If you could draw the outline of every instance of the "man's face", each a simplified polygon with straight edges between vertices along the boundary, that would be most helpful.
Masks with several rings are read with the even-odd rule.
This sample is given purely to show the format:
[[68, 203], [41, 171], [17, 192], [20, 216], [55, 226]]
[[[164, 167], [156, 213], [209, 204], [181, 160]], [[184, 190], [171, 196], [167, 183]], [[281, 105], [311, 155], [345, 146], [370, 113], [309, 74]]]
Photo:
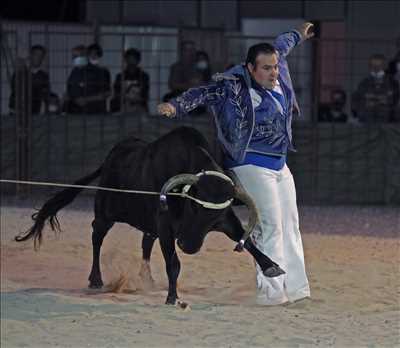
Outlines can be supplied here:
[[72, 52], [72, 59], [79, 57], [81, 57], [85, 56], [85, 52], [83, 50], [79, 49], [73, 49]]
[[384, 70], [384, 60], [380, 59], [372, 58], [369, 62], [369, 66], [370, 72], [374, 72], [376, 73], [380, 71]]
[[342, 110], [345, 105], [345, 100], [342, 94], [340, 93], [332, 93], [331, 96], [331, 100], [333, 108], [333, 109], [338, 110]]
[[277, 54], [274, 53], [270, 54], [266, 54], [260, 53], [256, 58], [255, 66], [250, 63], [246, 64], [251, 75], [256, 82], [262, 86], [268, 89], [273, 89], [277, 83], [277, 79], [279, 75], [278, 60]]
[[94, 63], [98, 63], [100, 59], [100, 55], [98, 51], [94, 49], [88, 52], [88, 58], [90, 62]]
[[128, 55], [126, 58], [126, 64], [131, 67], [137, 67], [139, 63], [139, 61], [136, 56], [132, 55]]
[[32, 50], [30, 58], [31, 66], [35, 68], [39, 68], [41, 65], [43, 61], [44, 57], [44, 53], [43, 51], [39, 49]]

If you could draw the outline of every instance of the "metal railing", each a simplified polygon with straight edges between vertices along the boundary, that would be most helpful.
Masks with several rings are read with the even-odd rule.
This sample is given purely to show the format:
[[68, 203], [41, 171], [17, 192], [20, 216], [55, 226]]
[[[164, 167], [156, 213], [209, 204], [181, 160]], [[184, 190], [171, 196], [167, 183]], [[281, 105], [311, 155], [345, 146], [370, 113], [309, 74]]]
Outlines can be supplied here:
[[[353, 123], [341, 124], [329, 123], [317, 124], [320, 103], [329, 103], [329, 92], [338, 87], [347, 92], [347, 102], [344, 110], [351, 119], [350, 96], [365, 73], [367, 61], [371, 49], [367, 44], [373, 44], [375, 49], [389, 56], [395, 42], [383, 41], [373, 43], [364, 41], [336, 40], [314, 40], [306, 46], [296, 48], [288, 58], [293, 81], [304, 117], [294, 121], [293, 132], [298, 152], [289, 154], [289, 164], [295, 176], [299, 202], [310, 204], [376, 204], [389, 203], [400, 204], [399, 168], [400, 154], [398, 145], [400, 132], [398, 124], [366, 125]], [[23, 79], [19, 81], [17, 97], [18, 112], [13, 116], [1, 116], [1, 178], [49, 181], [72, 182], [98, 166], [115, 143], [127, 136], [135, 136], [151, 141], [177, 126], [184, 124], [199, 129], [211, 142], [216, 158], [221, 156], [216, 139], [211, 117], [206, 115], [189, 117], [183, 122], [173, 122], [149, 115], [124, 113], [89, 115], [85, 114], [77, 115], [68, 114], [54, 115], [45, 112], [39, 115], [30, 115], [28, 81]], [[178, 32], [117, 32], [110, 30], [91, 31], [88, 26], [86, 33], [57, 31], [44, 31], [30, 30], [28, 37], [29, 44], [42, 43], [48, 48], [47, 69], [50, 73], [51, 83], [60, 94], [64, 93], [66, 80], [71, 69], [70, 60], [70, 49], [78, 43], [88, 44], [96, 40], [102, 44], [104, 51], [103, 62], [114, 75], [122, 70], [122, 53], [126, 48], [135, 47], [142, 51], [142, 68], [149, 73], [151, 82], [150, 110], [154, 112], [156, 105], [168, 90], [167, 85], [169, 67], [177, 58]], [[242, 62], [248, 47], [256, 42], [273, 40], [272, 38], [246, 37], [239, 35], [226, 34], [229, 61], [225, 64]], [[2, 110], [7, 109], [8, 102], [5, 98], [11, 67], [6, 71], [2, 65]], [[19, 41], [16, 33], [8, 31], [9, 55], [16, 57]], [[2, 191], [15, 192], [15, 188], [2, 186]], [[26, 195], [25, 188], [19, 187], [17, 193]]]

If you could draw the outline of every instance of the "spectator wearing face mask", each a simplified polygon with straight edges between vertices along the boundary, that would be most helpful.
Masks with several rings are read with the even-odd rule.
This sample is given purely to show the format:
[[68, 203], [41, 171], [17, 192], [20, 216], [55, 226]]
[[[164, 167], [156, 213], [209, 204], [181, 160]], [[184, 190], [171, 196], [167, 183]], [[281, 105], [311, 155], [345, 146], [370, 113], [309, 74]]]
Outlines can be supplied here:
[[134, 48], [130, 48], [124, 53], [125, 67], [122, 73], [117, 74], [114, 85], [114, 95], [111, 104], [111, 111], [116, 112], [121, 111], [121, 105], [123, 112], [134, 112], [148, 111], [149, 87], [149, 75], [138, 66], [141, 60], [141, 52]]
[[[31, 47], [28, 61], [20, 60], [18, 69], [19, 73], [24, 74], [25, 88], [23, 88], [23, 93], [25, 94], [25, 98], [30, 99], [31, 110], [31, 114], [38, 114], [47, 107], [50, 88], [49, 76], [47, 72], [42, 69], [42, 64], [46, 54], [46, 49], [40, 45], [35, 45]], [[11, 93], [9, 101], [9, 107], [11, 115], [15, 113], [16, 103], [16, 73], [13, 73], [11, 80]]]
[[107, 99], [111, 93], [110, 85], [111, 79], [108, 69], [100, 65], [100, 60], [103, 54], [101, 46], [97, 44], [92, 44], [86, 50], [84, 46], [78, 46], [73, 49], [73, 63], [74, 67], [67, 81], [67, 106], [66, 111], [70, 113], [85, 113], [90, 114], [107, 112]]
[[345, 112], [344, 109], [346, 102], [346, 93], [341, 89], [335, 89], [331, 91], [330, 100], [330, 104], [322, 104], [319, 109], [318, 118], [318, 122], [336, 122], [343, 123], [348, 121], [348, 116]]
[[379, 54], [375, 54], [369, 58], [369, 76], [363, 79], [354, 93], [352, 99], [352, 107], [354, 115], [361, 123], [377, 123], [394, 121], [395, 107], [397, 105], [399, 98], [399, 84], [389, 75], [385, 74], [385, 57]]
[[195, 66], [198, 73], [199, 79], [199, 85], [206, 84], [210, 82], [212, 73], [211, 70], [210, 62], [208, 54], [204, 51], [197, 51], [196, 54], [196, 59]]

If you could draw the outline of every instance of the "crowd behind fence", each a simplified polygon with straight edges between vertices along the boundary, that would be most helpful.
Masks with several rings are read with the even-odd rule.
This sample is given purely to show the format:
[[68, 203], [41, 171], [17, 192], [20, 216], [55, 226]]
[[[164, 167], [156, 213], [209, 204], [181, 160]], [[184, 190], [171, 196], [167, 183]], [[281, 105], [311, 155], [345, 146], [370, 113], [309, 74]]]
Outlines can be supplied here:
[[[128, 135], [154, 140], [169, 130], [183, 124], [198, 128], [211, 142], [217, 158], [220, 154], [215, 138], [213, 122], [209, 115], [202, 113], [181, 122], [170, 122], [154, 115], [157, 105], [170, 90], [169, 81], [170, 68], [179, 58], [179, 48], [183, 40], [177, 29], [103, 28], [94, 31], [88, 27], [85, 31], [29, 30], [22, 50], [17, 31], [3, 31], [1, 82], [1, 143], [1, 177], [71, 182], [99, 165], [110, 148], [119, 140]], [[386, 83], [368, 102], [390, 107], [386, 114], [372, 121], [363, 118], [367, 111], [355, 109], [356, 93], [362, 84], [366, 95], [371, 92], [362, 80], [371, 80], [371, 43], [376, 54], [372, 59], [379, 60], [383, 54], [391, 64], [400, 60], [400, 55], [394, 56], [396, 42], [389, 41], [369, 42], [361, 40], [316, 39], [293, 50], [288, 60], [302, 115], [294, 121], [294, 136], [298, 152], [289, 156], [289, 161], [296, 178], [299, 201], [306, 203], [400, 203], [400, 197], [400, 127], [398, 87]], [[95, 41], [102, 46], [101, 66], [106, 67], [111, 75], [106, 109], [102, 112], [73, 114], [64, 109], [68, 78], [73, 68], [71, 64], [73, 49], [82, 46], [86, 48]], [[123, 108], [113, 111], [111, 105], [117, 73], [121, 73], [124, 82], [125, 51], [132, 48], [141, 53], [141, 69], [147, 74], [149, 81], [148, 105], [145, 109], [129, 110]], [[42, 105], [39, 112], [31, 112], [33, 90], [26, 88], [33, 82], [24, 71], [24, 59], [19, 59], [23, 51], [27, 57], [29, 47], [42, 45], [47, 50], [43, 65], [49, 77], [49, 92], [58, 97], [59, 109], [55, 113], [46, 105]], [[212, 72], [223, 71], [231, 65], [243, 62], [248, 47], [261, 41], [272, 41], [273, 38], [249, 37], [234, 33], [225, 33], [225, 47], [228, 52], [226, 62], [215, 60], [209, 52], [211, 64], [218, 61], [212, 68]], [[15, 92], [14, 113], [10, 115], [10, 96], [13, 80]], [[386, 74], [395, 82], [400, 78], [399, 71], [389, 71], [385, 65]], [[379, 114], [377, 107], [371, 117]], [[381, 70], [377, 65], [375, 73]]]
[[[315, 39], [295, 48], [288, 57], [293, 83], [302, 113], [302, 121], [323, 121], [327, 119], [342, 122], [342, 118], [327, 114], [326, 109], [332, 108], [336, 98], [342, 98], [342, 114], [347, 122], [364, 122], [359, 112], [364, 109], [356, 99], [358, 91], [366, 100], [371, 93], [376, 93], [365, 103], [388, 104], [393, 114], [387, 117], [383, 116], [384, 121], [400, 121], [399, 96], [398, 88], [399, 74], [397, 70], [400, 49], [393, 40], [381, 40], [377, 41], [348, 39]], [[2, 31], [2, 45], [1, 104], [1, 115], [9, 114], [9, 108], [12, 85], [12, 77], [18, 61], [29, 56], [29, 48], [39, 44], [47, 50], [41, 69], [48, 73], [51, 93], [63, 101], [67, 93], [68, 78], [73, 68], [73, 49], [79, 46], [87, 47], [94, 42], [99, 43], [103, 52], [100, 63], [110, 74], [110, 94], [107, 100], [107, 112], [113, 111], [110, 105], [113, 95], [112, 87], [115, 83], [117, 75], [123, 71], [126, 64], [124, 57], [126, 50], [134, 48], [141, 53], [140, 67], [149, 77], [149, 86], [148, 109], [151, 114], [155, 114], [157, 105], [170, 90], [168, 85], [171, 66], [179, 59], [179, 47], [182, 40], [179, 30], [173, 29], [118, 28], [105, 26], [95, 30], [88, 27], [84, 30], [75, 31], [50, 28], [41, 31], [34, 29], [27, 31], [26, 40], [21, 41], [17, 31]], [[224, 47], [227, 52], [223, 61], [213, 56], [213, 52], [209, 52], [212, 73], [224, 71], [229, 66], [243, 62], [248, 48], [252, 45], [261, 41], [273, 41], [274, 37], [250, 37], [239, 34], [225, 33]], [[370, 78], [372, 56], [383, 59], [382, 68], [394, 81], [394, 87], [384, 83], [384, 91], [375, 91], [374, 82], [367, 83], [360, 87], [364, 79]], [[394, 70], [388, 68], [394, 65]], [[394, 94], [391, 98], [387, 94]]]

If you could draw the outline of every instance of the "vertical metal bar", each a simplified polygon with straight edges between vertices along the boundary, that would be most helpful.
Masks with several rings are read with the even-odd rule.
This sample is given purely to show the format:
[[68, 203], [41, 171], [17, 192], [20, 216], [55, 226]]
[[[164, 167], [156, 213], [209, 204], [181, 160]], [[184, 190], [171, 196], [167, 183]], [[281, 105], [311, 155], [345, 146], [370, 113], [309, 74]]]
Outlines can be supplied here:
[[[63, 158], [64, 158], [63, 164], [64, 182], [68, 181], [70, 174], [70, 169], [71, 165], [69, 162], [69, 123], [70, 125], [69, 118], [70, 118], [69, 111], [69, 97], [67, 94], [67, 99], [64, 103], [63, 117], [64, 119], [64, 149], [63, 154], [64, 154]], [[68, 64], [65, 64], [65, 74], [67, 83], [65, 87], [68, 89], [68, 79], [69, 75]], [[67, 56], [66, 62], [70, 62], [71, 57], [67, 46], [65, 50], [65, 53]]]
[[[52, 125], [52, 119], [48, 112], [47, 111], [45, 115], [46, 125], [46, 172], [47, 180], [53, 180], [51, 173], [51, 159], [52, 143], [51, 138], [53, 134]], [[50, 52], [49, 41], [49, 31], [48, 24], [45, 25], [45, 30], [44, 34], [47, 45], [46, 47], [47, 47], [48, 52]]]
[[369, 122], [366, 126], [367, 134], [367, 146], [365, 146], [365, 171], [364, 169], [366, 180], [366, 190], [364, 190], [365, 194], [365, 199], [364, 203], [371, 203], [370, 200], [371, 195], [370, 182], [370, 174], [372, 167], [371, 169], [370, 162], [370, 154], [369, 147], [370, 145], [371, 127], [372, 126]]
[[[32, 124], [33, 120], [32, 109], [33, 102], [32, 93], [33, 89], [32, 76], [30, 69], [28, 71], [28, 79], [27, 83], [28, 87], [28, 105], [26, 114], [24, 127], [25, 129], [25, 145], [24, 143], [25, 151], [25, 164], [24, 162], [25, 170], [25, 180], [31, 179], [31, 166], [32, 162], [31, 161], [32, 151], [31, 146], [32, 148]], [[25, 184], [25, 194], [30, 195], [31, 193], [31, 186]]]
[[[126, 79], [124, 65], [124, 54], [122, 54], [121, 57], [121, 83], [120, 94], [121, 92], [120, 99], [120, 111], [118, 114], [118, 141], [120, 141], [123, 137], [124, 132], [125, 118], [127, 113], [125, 99], [126, 86], [125, 81]], [[122, 48], [121, 52], [125, 52], [126, 46], [126, 34], [127, 33], [123, 32]]]

